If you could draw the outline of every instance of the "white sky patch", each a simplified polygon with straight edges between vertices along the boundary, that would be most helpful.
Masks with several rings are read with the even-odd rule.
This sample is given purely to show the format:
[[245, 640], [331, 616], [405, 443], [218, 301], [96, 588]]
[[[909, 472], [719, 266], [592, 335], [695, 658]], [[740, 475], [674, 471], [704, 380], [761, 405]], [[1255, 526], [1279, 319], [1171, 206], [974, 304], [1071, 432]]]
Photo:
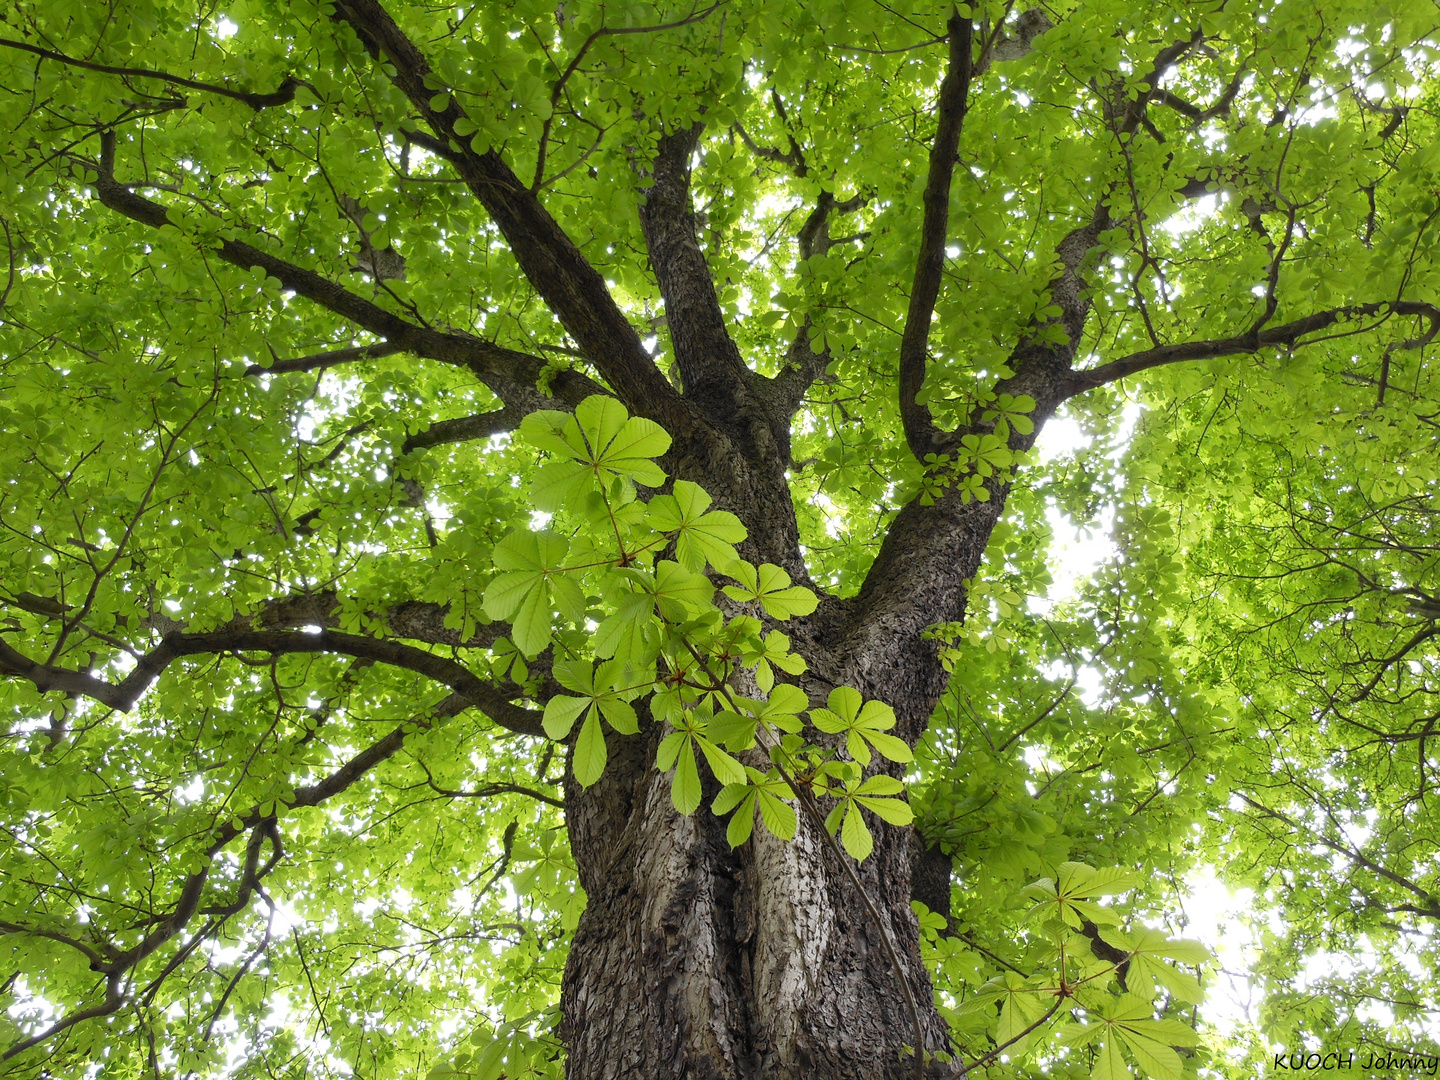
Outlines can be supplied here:
[[1047, 611], [1055, 604], [1076, 599], [1081, 588], [1104, 562], [1119, 553], [1110, 535], [1115, 513], [1113, 506], [1103, 506], [1096, 521], [1092, 525], [1078, 526], [1055, 506], [1046, 509], [1053, 536], [1049, 557], [1053, 583], [1047, 595], [1041, 602]]
[[[1109, 535], [1114, 521], [1114, 505], [1105, 505], [1094, 522], [1078, 525], [1053, 505], [1046, 513], [1053, 533], [1049, 559], [1053, 583], [1046, 597], [1030, 597], [1029, 608], [1035, 614], [1048, 614], [1056, 604], [1074, 599], [1082, 586], [1105, 561], [1119, 552]], [[1090, 448], [1095, 441], [1074, 417], [1061, 414], [1047, 422], [1036, 441], [1035, 448], [1040, 464], [1045, 465]], [[1115, 439], [1116, 451], [1122, 453], [1133, 432], [1141, 411], [1138, 405], [1125, 406]]]
[[1047, 421], [1036, 440], [1034, 448], [1040, 464], [1048, 464], [1059, 458], [1075, 454], [1080, 450], [1088, 449], [1094, 439], [1087, 435], [1077, 420], [1071, 416], [1060, 414]]
[[1186, 882], [1187, 893], [1181, 907], [1188, 922], [1182, 936], [1198, 940], [1210, 949], [1218, 961], [1219, 970], [1210, 972], [1204, 980], [1205, 998], [1201, 1011], [1206, 1022], [1225, 1038], [1234, 1037], [1238, 1028], [1256, 1025], [1262, 992], [1249, 973], [1260, 956], [1252, 924], [1254, 893], [1250, 889], [1232, 890], [1219, 879], [1213, 866], [1204, 866], [1191, 873]]
[[1215, 216], [1221, 205], [1229, 201], [1228, 194], [1219, 193], [1205, 195], [1189, 203], [1161, 223], [1160, 228], [1175, 238], [1198, 230], [1211, 218]]
[[839, 538], [845, 533], [845, 523], [842, 515], [836, 511], [833, 501], [823, 492], [817, 491], [812, 498], [812, 503], [825, 516], [826, 522], [825, 526], [827, 534], [832, 538]]
[[227, 39], [235, 35], [239, 29], [238, 25], [227, 16], [222, 16], [215, 22], [214, 35], [221, 40]]

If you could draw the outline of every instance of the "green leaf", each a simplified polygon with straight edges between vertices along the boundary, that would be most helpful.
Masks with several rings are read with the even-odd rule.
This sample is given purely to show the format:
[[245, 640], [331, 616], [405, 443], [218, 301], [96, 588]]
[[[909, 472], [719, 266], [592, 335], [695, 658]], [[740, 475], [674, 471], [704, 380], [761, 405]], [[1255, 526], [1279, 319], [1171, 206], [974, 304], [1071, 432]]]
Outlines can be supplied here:
[[732, 848], [739, 847], [749, 839], [753, 830], [756, 800], [760, 790], [744, 781], [727, 784], [713, 802], [711, 809], [717, 816], [735, 811], [727, 827], [727, 841]]
[[[487, 586], [483, 601], [486, 614], [493, 620], [511, 619], [513, 643], [528, 657], [536, 656], [551, 641], [551, 622], [552, 584], [563, 580], [559, 572], [568, 549], [568, 542], [552, 534], [517, 530], [508, 534], [494, 547], [493, 562], [502, 572]], [[575, 604], [573, 585], [564, 591], [565, 606], [573, 611]]]
[[552, 513], [572, 507], [580, 502], [583, 496], [599, 490], [594, 471], [572, 461], [555, 461], [539, 466], [529, 487], [530, 498], [537, 509]]
[[714, 587], [704, 576], [688, 570], [676, 563], [663, 560], [656, 567], [654, 594], [655, 600], [662, 613], [673, 620], [682, 621], [709, 610], [712, 606]]
[[908, 745], [898, 738], [884, 733], [896, 723], [894, 712], [888, 705], [878, 701], [863, 702], [860, 694], [851, 688], [841, 686], [830, 693], [828, 701], [829, 708], [811, 710], [811, 721], [823, 732], [847, 735], [846, 746], [852, 758], [864, 765], [870, 764], [871, 756], [868, 746], [872, 746], [888, 759], [897, 762], [913, 761], [913, 754]]
[[650, 631], [658, 625], [654, 617], [655, 597], [647, 592], [633, 594], [621, 602], [611, 614], [601, 621], [592, 638], [592, 645], [597, 656], [636, 664], [649, 663], [658, 649], [658, 641], [652, 649]]
[[1133, 1080], [1132, 1073], [1123, 1060], [1113, 1038], [1107, 1038], [1100, 1046], [1091, 1075], [1091, 1080]]
[[753, 794], [755, 790], [747, 781], [726, 784], [712, 802], [711, 811], [718, 816], [728, 813], [739, 805]]
[[528, 590], [511, 616], [513, 641], [526, 657], [535, 657], [550, 643], [552, 630], [549, 591], [542, 576], [536, 585]]
[[688, 742], [689, 734], [683, 731], [677, 731], [668, 735], [661, 741], [657, 750], [657, 767], [661, 772], [668, 771], [673, 767], [682, 746]]
[[671, 790], [673, 804], [678, 813], [689, 816], [699, 805], [701, 797], [701, 785], [691, 740], [687, 738], [678, 750]]
[[665, 474], [650, 459], [662, 456], [670, 447], [670, 436], [655, 422], [639, 417], [629, 417], [624, 407], [613, 398], [595, 395], [585, 399], [575, 410], [575, 419], [589, 447], [588, 462], [594, 466], [603, 484], [612, 473], [652, 487], [658, 486], [665, 481]]
[[732, 849], [743, 845], [752, 835], [755, 813], [756, 793], [752, 788], [749, 793], [741, 802], [727, 825], [727, 841]]
[[1116, 1034], [1133, 1056], [1141, 1070], [1157, 1080], [1182, 1080], [1184, 1071], [1179, 1057], [1172, 1048], [1146, 1038], [1122, 1025], [1116, 1025]]
[[662, 532], [676, 534], [677, 558], [682, 565], [692, 570], [702, 570], [707, 561], [718, 569], [723, 570], [734, 562], [736, 557], [733, 545], [745, 539], [747, 531], [735, 515], [722, 511], [706, 512], [712, 500], [698, 485], [688, 481], [676, 481], [673, 495], [660, 495], [651, 500], [647, 512], [647, 519], [652, 527]]
[[746, 776], [744, 769], [738, 761], [704, 737], [696, 736], [694, 741], [700, 748], [714, 776], [723, 784], [744, 783]]
[[725, 586], [723, 592], [737, 601], [758, 601], [770, 617], [783, 621], [797, 615], [803, 616], [813, 613], [818, 605], [818, 600], [810, 590], [797, 586], [791, 586], [789, 575], [780, 567], [767, 563], [756, 569], [744, 563], [734, 563], [724, 571], [742, 582], [741, 586]]
[[1119, 867], [1110, 867], [1096, 870], [1082, 863], [1068, 862], [1060, 866], [1059, 889], [1064, 896], [1089, 897], [1118, 894], [1136, 888], [1141, 883], [1133, 871]]
[[909, 825], [914, 819], [913, 811], [908, 804], [899, 799], [856, 796], [854, 801], [870, 810], [889, 824], [900, 826]]
[[861, 730], [860, 735], [877, 750], [880, 754], [889, 760], [899, 763], [905, 763], [914, 760], [914, 755], [909, 746], [902, 740], [894, 736], [879, 732]]
[[521, 422], [520, 433], [530, 444], [560, 459], [540, 471], [532, 496], [542, 508], [560, 509], [586, 489], [604, 490], [615, 476], [653, 487], [663, 483], [666, 475], [651, 459], [663, 455], [670, 447], [670, 437], [658, 424], [640, 417], [632, 417], [616, 399], [594, 394], [578, 404], [573, 416], [551, 410], [531, 413]]
[[590, 704], [590, 699], [569, 697], [564, 695], [556, 695], [547, 702], [544, 711], [543, 725], [548, 737], [561, 742], [568, 736], [575, 722], [581, 714]]
[[597, 703], [601, 713], [613, 729], [623, 734], [632, 735], [638, 732], [638, 718], [634, 708], [624, 701], [612, 696], [600, 698]]
[[596, 711], [592, 709], [587, 715], [574, 745], [572, 767], [577, 780], [584, 788], [593, 785], [602, 775], [607, 758], [607, 750], [602, 730]]
[[780, 795], [762, 786], [759, 792], [758, 804], [762, 822], [766, 829], [781, 840], [789, 841], [794, 838], [798, 824], [797, 814], [794, 808], [782, 799]]
[[858, 861], [862, 861], [870, 855], [874, 846], [873, 837], [865, 823], [861, 814], [852, 803], [846, 809], [841, 830], [841, 842], [848, 853]]

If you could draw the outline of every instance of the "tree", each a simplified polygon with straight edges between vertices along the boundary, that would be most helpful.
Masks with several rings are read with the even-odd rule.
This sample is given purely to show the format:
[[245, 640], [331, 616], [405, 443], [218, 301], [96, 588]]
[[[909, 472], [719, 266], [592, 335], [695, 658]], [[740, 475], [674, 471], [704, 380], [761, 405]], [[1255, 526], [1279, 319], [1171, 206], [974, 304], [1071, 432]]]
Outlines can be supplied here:
[[[1247, 1067], [1195, 1051], [1198, 948], [1139, 921], [1169, 916], [1187, 867], [1217, 859], [1283, 911], [1288, 929], [1269, 954], [1266, 1034], [1294, 1045], [1339, 1026], [1376, 1040], [1434, 1001], [1434, 984], [1403, 961], [1440, 912], [1433, 854], [1436, 408], [1425, 354], [1437, 330], [1432, 12], [1421, 3], [975, 7], [760, 2], [435, 6], [403, 0], [19, 3], [0, 16], [8, 134], [0, 212], [5, 241], [0, 664], [7, 714], [1, 926], [11, 1075], [470, 1075], [863, 1077], [961, 1074], [990, 1066], [1108, 1077]], [[1045, 586], [1050, 507], [1084, 519], [1110, 503], [1120, 555], [1069, 605], [1025, 607]], [[1286, 996], [1317, 941], [1342, 952], [1366, 935], [1385, 954], [1366, 977], [1319, 999]], [[1097, 439], [1088, 453], [1040, 462], [1036, 434], [1063, 408]], [[1298, 875], [1329, 875], [1344, 887], [1275, 892]]]

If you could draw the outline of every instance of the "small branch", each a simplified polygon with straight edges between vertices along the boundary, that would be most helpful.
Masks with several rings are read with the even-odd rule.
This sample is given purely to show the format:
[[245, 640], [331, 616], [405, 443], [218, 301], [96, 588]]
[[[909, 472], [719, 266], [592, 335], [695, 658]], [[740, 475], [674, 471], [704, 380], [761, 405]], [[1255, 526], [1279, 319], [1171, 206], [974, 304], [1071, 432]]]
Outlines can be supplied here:
[[[469, 369], [507, 404], [530, 410], [555, 407], [561, 402], [574, 405], [587, 396], [608, 391], [579, 371], [562, 371], [553, 379], [554, 398], [536, 389], [546, 364], [541, 358], [508, 349], [468, 334], [440, 332], [411, 322], [317, 273], [285, 261], [241, 241], [225, 239], [212, 249], [224, 261], [245, 270], [261, 269], [284, 287], [385, 340], [373, 347], [372, 357], [406, 351], [416, 356]], [[101, 204], [135, 222], [158, 229], [174, 225], [167, 207], [137, 195], [115, 178], [116, 135], [112, 129], [101, 132], [101, 156], [97, 166], [96, 191]], [[334, 358], [323, 355], [290, 362], [280, 361], [268, 371], [305, 370], [303, 363], [313, 361], [319, 364]], [[358, 352], [344, 359], [363, 359]]]
[[391, 356], [404, 350], [399, 346], [386, 341], [375, 344], [325, 352], [302, 357], [282, 360], [277, 357], [271, 365], [252, 365], [246, 369], [246, 376], [271, 375], [322, 370], [345, 363]]
[[1078, 675], [1073, 675], [1059, 694], [1041, 713], [1018, 730], [1008, 738], [997, 749], [997, 753], [1005, 751], [1054, 712], [1071, 692], [1078, 681]]
[[589, 35], [561, 75], [552, 91], [551, 100], [552, 107], [558, 104], [566, 84], [592, 46], [599, 40], [607, 36], [634, 35], [657, 32], [684, 27], [702, 21], [729, 1], [720, 0], [710, 6], [685, 18], [668, 23], [637, 27], [619, 28], [602, 27]]
[[121, 1008], [126, 999], [121, 989], [121, 981], [118, 975], [107, 977], [106, 996], [104, 1001], [94, 1006], [68, 1015], [46, 1029], [13, 1045], [0, 1055], [0, 1061], [8, 1061], [27, 1050], [84, 1021], [113, 1014]]
[[422, 674], [450, 688], [476, 706], [500, 726], [518, 734], [542, 736], [539, 714], [516, 705], [459, 663], [404, 643], [323, 629], [313, 633], [246, 629], [220, 630], [197, 634], [173, 633], [138, 661], [134, 670], [120, 683], [109, 683], [87, 673], [35, 662], [0, 640], [0, 673], [26, 679], [41, 692], [62, 691], [90, 698], [122, 712], [130, 711], [164, 670], [176, 659], [196, 655], [211, 655], [252, 651], [277, 655], [315, 653], [334, 653], [377, 661]]
[[1242, 67], [1235, 75], [1218, 98], [1209, 106], [1201, 107], [1183, 99], [1164, 88], [1155, 89], [1150, 98], [1152, 103], [1168, 107], [1193, 121], [1198, 125], [1220, 115], [1227, 115], [1243, 83], [1246, 72]]
[[975, 1069], [993, 1060], [1006, 1049], [1018, 1043], [1050, 1020], [1058, 1011], [1065, 999], [1065, 995], [1057, 993], [1057, 1000], [1046, 1013], [1021, 1032], [1006, 1042], [998, 1045], [975, 1061], [953, 1074], [956, 1078], [963, 1077]]
[[1440, 920], [1440, 899], [1414, 882], [1392, 871], [1350, 846], [1331, 839], [1303, 825], [1281, 812], [1266, 806], [1242, 792], [1236, 792], [1243, 801], [1266, 817], [1278, 820], [1296, 832], [1309, 835], [1319, 844], [1341, 855], [1354, 864], [1364, 868], [1418, 897], [1426, 906], [1422, 908], [1412, 905], [1399, 906], [1387, 910], [1404, 910]]
[[565, 805], [563, 800], [531, 788], [511, 783], [494, 783], [486, 784], [472, 791], [446, 789], [436, 785], [432, 778], [427, 785], [438, 794], [450, 798], [487, 798], [502, 794], [517, 794], [543, 802], [564, 811]]
[[530, 188], [531, 193], [537, 193], [545, 186], [542, 182], [546, 160], [548, 143], [554, 116], [564, 92], [566, 85], [592, 46], [603, 37], [651, 33], [684, 27], [701, 21], [723, 6], [729, 0], [720, 0], [709, 7], [686, 18], [668, 23], [637, 27], [621, 28], [602, 27], [589, 35], [556, 81], [551, 94], [551, 114], [544, 122], [540, 136], [534, 178]]
[[[77, 943], [66, 941], [92, 956], [92, 967], [107, 976], [107, 999], [100, 1004], [78, 1012], [6, 1050], [0, 1061], [9, 1059], [83, 1021], [112, 1014], [127, 1003], [123, 988], [125, 974], [178, 934], [201, 912], [200, 901], [210, 873], [208, 865], [187, 877], [173, 910], [147, 922], [157, 927], [138, 944], [123, 952], [102, 945], [103, 955]], [[220, 827], [204, 853], [208, 861], [245, 832], [250, 832], [236, 901], [204, 911], [217, 916], [190, 937], [165, 966], [147, 990], [151, 1000], [161, 982], [187, 958], [201, 941], [224, 925], [225, 919], [245, 909], [260, 883], [284, 855], [275, 815], [255, 806]], [[463, 711], [471, 702], [461, 694], [452, 694], [424, 715], [398, 727], [350, 759], [342, 767], [319, 782], [295, 789], [293, 797], [283, 803], [287, 809], [314, 807], [343, 792], [378, 765], [394, 756], [401, 748], [408, 733], [429, 730], [441, 720]], [[55, 935], [0, 923], [0, 932], [36, 933], [59, 941]], [[259, 865], [259, 850], [267, 838], [273, 851], [263, 867]]]
[[8, 221], [0, 216], [0, 227], [4, 230], [8, 256], [8, 273], [6, 285], [3, 291], [0, 291], [0, 314], [3, 314], [4, 309], [14, 285], [16, 277], [16, 261], [15, 248]]
[[61, 943], [79, 951], [89, 962], [92, 968], [99, 970], [108, 962], [106, 957], [84, 942], [57, 932], [0, 920], [0, 936], [13, 935], [21, 935], [41, 938]]

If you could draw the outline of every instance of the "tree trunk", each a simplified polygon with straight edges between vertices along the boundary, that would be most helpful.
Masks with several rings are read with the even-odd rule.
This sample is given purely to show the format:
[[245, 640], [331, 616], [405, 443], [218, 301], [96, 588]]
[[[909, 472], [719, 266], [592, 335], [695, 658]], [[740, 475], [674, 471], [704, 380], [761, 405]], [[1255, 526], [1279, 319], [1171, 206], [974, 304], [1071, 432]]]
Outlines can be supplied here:
[[[701, 810], [686, 818], [672, 808], [669, 777], [653, 768], [659, 733], [612, 738], [606, 774], [588, 791], [570, 782], [566, 808], [570, 842], [589, 900], [571, 948], [561, 995], [570, 1080], [607, 1078], [817, 1080], [912, 1078], [914, 1025], [881, 935], [838, 859], [802, 813], [795, 841], [782, 843], [757, 825], [751, 841], [732, 852], [725, 837], [726, 822], [706, 809], [716, 790], [711, 779]], [[915, 744], [946, 684], [935, 645], [921, 637], [926, 624], [963, 615], [965, 581], [975, 574], [1004, 497], [1001, 490], [991, 502], [906, 507], [890, 534], [905, 537], [910, 559], [882, 551], [862, 593], [850, 601], [827, 600], [811, 619], [783, 625], [812, 667], [804, 682], [812, 700], [823, 700], [825, 687], [847, 684], [896, 708], [898, 735]], [[890, 827], [867, 813], [876, 848], [857, 873], [888, 924], [922, 1018], [927, 1054], [948, 1051], [945, 1023], [934, 1008], [932, 986], [920, 960], [918, 925], [911, 908], [913, 865], [923, 856], [912, 829]], [[949, 555], [949, 574], [916, 576], [916, 546], [941, 545]], [[926, 1075], [946, 1075], [948, 1067], [933, 1062]], [[949, 890], [928, 880], [927, 895]]]
[[[654, 769], [654, 739], [611, 740], [614, 754], [602, 780], [587, 792], [574, 787], [566, 797], [570, 839], [589, 900], [570, 951], [563, 987], [563, 1036], [569, 1050], [567, 1074], [572, 1080], [770, 1078], [896, 1078], [913, 1076], [914, 1060], [902, 1050], [914, 1042], [912, 1021], [877, 928], [834, 855], [803, 816], [794, 842], [781, 842], [757, 826], [752, 841], [732, 852], [725, 838], [725, 822], [702, 809], [688, 818], [672, 809], [668, 777]], [[945, 1024], [933, 1008], [930, 980], [919, 959], [917, 922], [910, 908], [911, 833], [870, 819], [876, 852], [859, 867], [861, 879], [889, 923], [916, 1000], [922, 1005], [928, 1052], [945, 1049]]]

